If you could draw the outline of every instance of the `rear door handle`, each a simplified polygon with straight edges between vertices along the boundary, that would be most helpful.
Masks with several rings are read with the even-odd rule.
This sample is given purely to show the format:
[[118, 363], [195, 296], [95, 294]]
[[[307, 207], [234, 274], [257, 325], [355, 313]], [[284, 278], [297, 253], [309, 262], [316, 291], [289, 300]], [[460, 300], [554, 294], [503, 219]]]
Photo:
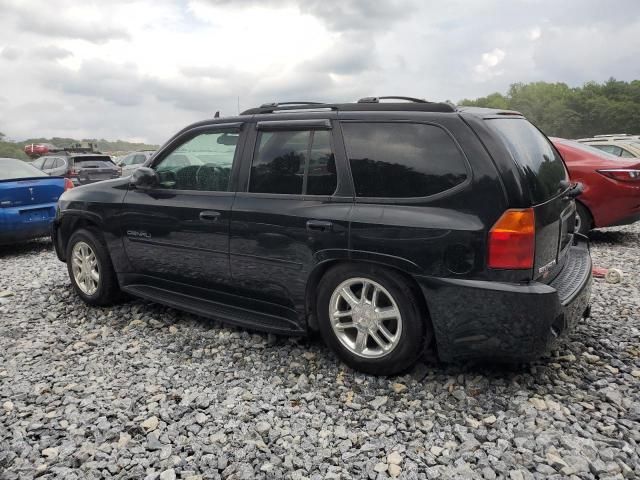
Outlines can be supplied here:
[[216, 222], [220, 216], [222, 214], [218, 211], [201, 211], [199, 215], [200, 220], [207, 222]]
[[331, 231], [333, 226], [333, 222], [318, 220], [309, 220], [306, 224], [307, 231]]

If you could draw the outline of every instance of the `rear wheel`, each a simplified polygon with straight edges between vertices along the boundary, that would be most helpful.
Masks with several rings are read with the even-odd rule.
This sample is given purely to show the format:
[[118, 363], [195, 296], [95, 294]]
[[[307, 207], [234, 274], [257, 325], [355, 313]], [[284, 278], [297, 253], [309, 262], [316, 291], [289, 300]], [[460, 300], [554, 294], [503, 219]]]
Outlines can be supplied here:
[[345, 265], [334, 268], [325, 274], [318, 287], [317, 308], [321, 335], [325, 341], [348, 366], [364, 372], [381, 375], [390, 375], [404, 371], [413, 365], [430, 339], [425, 316], [417, 296], [404, 278], [395, 272], [367, 265]]
[[590, 231], [593, 224], [592, 216], [586, 207], [580, 203], [576, 201], [576, 208], [575, 225], [574, 232], [579, 233], [585, 235]]
[[80, 229], [72, 234], [67, 246], [66, 254], [68, 271], [71, 282], [75, 290], [82, 300], [91, 305], [102, 306], [110, 305], [118, 301], [121, 296], [116, 276], [105, 244], [99, 232], [92, 229]]

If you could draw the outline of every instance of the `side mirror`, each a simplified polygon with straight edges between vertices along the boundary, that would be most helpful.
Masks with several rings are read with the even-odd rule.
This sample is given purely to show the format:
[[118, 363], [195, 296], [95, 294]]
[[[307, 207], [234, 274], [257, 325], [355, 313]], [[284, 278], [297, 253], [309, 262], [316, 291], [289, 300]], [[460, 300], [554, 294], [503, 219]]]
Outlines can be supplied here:
[[140, 167], [135, 170], [132, 175], [131, 179], [130, 184], [136, 188], [143, 189], [149, 189], [154, 188], [158, 186], [159, 182], [157, 174], [153, 169], [146, 167]]

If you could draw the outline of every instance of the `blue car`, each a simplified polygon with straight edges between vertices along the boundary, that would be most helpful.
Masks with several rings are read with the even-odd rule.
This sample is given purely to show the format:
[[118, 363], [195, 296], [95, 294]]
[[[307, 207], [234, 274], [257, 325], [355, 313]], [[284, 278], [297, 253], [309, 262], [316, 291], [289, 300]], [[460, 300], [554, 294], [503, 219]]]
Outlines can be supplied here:
[[50, 235], [50, 225], [55, 216], [56, 205], [59, 198], [66, 189], [74, 187], [70, 180], [60, 177], [51, 177], [31, 165], [20, 160], [5, 158], [0, 158], [0, 245], [15, 243], [21, 241]]

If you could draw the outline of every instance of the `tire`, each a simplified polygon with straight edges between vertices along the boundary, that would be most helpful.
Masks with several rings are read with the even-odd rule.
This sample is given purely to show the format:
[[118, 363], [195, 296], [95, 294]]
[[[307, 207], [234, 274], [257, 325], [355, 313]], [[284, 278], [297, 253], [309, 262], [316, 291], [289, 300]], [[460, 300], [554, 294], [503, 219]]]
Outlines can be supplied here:
[[[418, 296], [409, 283], [398, 273], [376, 266], [363, 264], [339, 265], [328, 271], [317, 286], [316, 308], [320, 333], [326, 343], [346, 365], [354, 369], [374, 375], [391, 375], [403, 372], [412, 366], [429, 344], [432, 337], [430, 323]], [[382, 310], [393, 318], [394, 307], [398, 314], [395, 318], [378, 319]], [[351, 303], [347, 302], [348, 295], [343, 294], [342, 287], [347, 287], [351, 293]], [[369, 285], [366, 289], [364, 304], [361, 297], [365, 282]], [[332, 312], [342, 312], [339, 319]], [[380, 330], [380, 321], [387, 331]]]
[[578, 202], [576, 202], [576, 223], [574, 231], [575, 233], [579, 233], [585, 235], [591, 230], [593, 224], [593, 220], [591, 215], [589, 211], [585, 206]]
[[[68, 243], [66, 253], [68, 273], [74, 289], [78, 295], [85, 303], [95, 306], [108, 306], [118, 302], [122, 298], [118, 283], [108, 251], [101, 235], [97, 230], [81, 228], [72, 234]], [[89, 269], [93, 270], [93, 261], [95, 261], [95, 269], [98, 274], [97, 280], [91, 275], [87, 276], [77, 275], [78, 269], [86, 271]], [[87, 258], [87, 263], [80, 262], [80, 257]], [[73, 249], [77, 249], [77, 256]], [[83, 277], [86, 281], [79, 281]], [[77, 259], [73, 260], [75, 254]]]

